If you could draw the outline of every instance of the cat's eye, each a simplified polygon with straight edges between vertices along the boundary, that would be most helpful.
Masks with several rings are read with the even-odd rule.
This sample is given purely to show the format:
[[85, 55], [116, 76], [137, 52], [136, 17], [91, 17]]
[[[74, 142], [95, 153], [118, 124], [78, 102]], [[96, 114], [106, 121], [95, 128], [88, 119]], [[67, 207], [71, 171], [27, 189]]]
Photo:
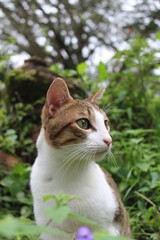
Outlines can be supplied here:
[[110, 130], [109, 125], [109, 120], [105, 120], [104, 122], [105, 126], [108, 131]]
[[88, 119], [83, 118], [81, 119], [80, 119], [76, 121], [78, 126], [83, 129], [86, 130], [90, 128], [90, 124]]

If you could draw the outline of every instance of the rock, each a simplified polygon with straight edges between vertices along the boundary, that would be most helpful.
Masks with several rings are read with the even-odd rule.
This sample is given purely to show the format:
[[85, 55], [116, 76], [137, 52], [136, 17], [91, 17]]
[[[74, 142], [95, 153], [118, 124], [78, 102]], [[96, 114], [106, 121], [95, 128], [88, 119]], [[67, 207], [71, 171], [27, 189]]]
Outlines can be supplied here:
[[[24, 65], [16, 69], [12, 70], [7, 74], [6, 83], [6, 90], [8, 97], [8, 102], [12, 103], [21, 102], [25, 104], [29, 103], [31, 104], [37, 100], [41, 98], [46, 96], [46, 93], [49, 86], [54, 79], [61, 76], [49, 70], [47, 64], [42, 59], [35, 57], [33, 57], [25, 61]], [[78, 86], [76, 84], [76, 78], [74, 83], [70, 80], [65, 78], [64, 80], [65, 80], [69, 88], [71, 95], [73, 96], [75, 95], [83, 98], [86, 96], [84, 91]]]
[[19, 158], [17, 158], [12, 155], [6, 153], [2, 151], [0, 151], [0, 165], [4, 166], [4, 167], [7, 171], [11, 171], [13, 168], [15, 164], [22, 162], [23, 161]]

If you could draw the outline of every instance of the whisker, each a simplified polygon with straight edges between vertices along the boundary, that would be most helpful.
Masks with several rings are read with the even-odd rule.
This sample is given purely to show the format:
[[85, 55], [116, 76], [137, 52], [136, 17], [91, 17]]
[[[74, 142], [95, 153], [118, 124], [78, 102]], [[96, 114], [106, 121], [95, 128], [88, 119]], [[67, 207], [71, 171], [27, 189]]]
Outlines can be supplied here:
[[86, 168], [90, 161], [91, 161], [92, 157], [92, 151], [91, 149], [88, 153], [88, 155], [86, 159], [86, 161], [84, 167]]
[[[64, 163], [60, 169], [59, 172], [63, 172], [61, 171], [63, 170], [65, 166], [67, 166], [66, 170], [72, 163], [73, 159], [77, 154], [77, 156], [81, 153], [82, 149], [78, 149], [73, 152], [68, 156], [67, 157], [64, 161]], [[71, 162], [70, 163], [70, 164], [67, 163]]]
[[112, 152], [110, 150], [109, 152], [109, 156], [111, 160], [111, 164], [113, 161], [114, 166], [116, 166], [117, 168], [118, 165], [116, 160]]
[[104, 103], [102, 107], [102, 110], [104, 110], [109, 107], [110, 107], [112, 103], [110, 102], [106, 103]]
[[[77, 170], [81, 163], [83, 164], [82, 159], [85, 158], [85, 157], [88, 153], [86, 151], [82, 151], [81, 154], [77, 160], [77, 165], [76, 163], [70, 174], [70, 176], [73, 174], [75, 174]], [[85, 162], [84, 161], [84, 163], [85, 163]]]
[[112, 150], [117, 151], [117, 147], [114, 147], [116, 146], [112, 144]]
[[70, 176], [73, 176], [71, 175], [76, 173], [76, 171], [80, 165], [81, 163], [82, 155], [84, 155], [84, 153], [81, 153], [78, 159], [77, 160], [77, 161], [73, 167], [72, 171], [70, 172]]
[[[66, 170], [67, 168], [68, 170], [70, 166], [71, 167], [73, 163], [74, 165], [75, 161], [77, 161], [77, 164], [75, 164], [76, 166], [78, 164], [79, 166], [82, 158], [83, 159], [85, 156], [86, 155], [88, 154], [86, 151], [87, 148], [85, 147], [86, 148], [81, 149], [83, 148], [80, 148], [76, 151], [74, 151], [74, 154], [70, 154], [69, 159], [68, 163], [69, 162], [70, 162], [67, 166]], [[76, 157], [75, 158], [75, 159], [72, 158]]]
[[108, 113], [116, 107], [112, 105], [114, 104], [111, 102], [110, 102], [106, 104], [103, 104], [102, 110], [107, 114]]

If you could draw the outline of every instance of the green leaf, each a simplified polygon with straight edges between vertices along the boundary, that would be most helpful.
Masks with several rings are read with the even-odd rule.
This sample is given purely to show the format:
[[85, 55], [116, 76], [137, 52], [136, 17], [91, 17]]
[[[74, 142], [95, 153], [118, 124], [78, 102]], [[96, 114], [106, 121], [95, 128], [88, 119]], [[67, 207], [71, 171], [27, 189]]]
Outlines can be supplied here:
[[94, 235], [94, 239], [97, 240], [105, 240], [108, 239], [106, 240], [110, 239], [109, 234], [106, 232], [101, 232], [103, 231], [99, 232], [96, 232]]
[[77, 65], [77, 71], [79, 75], [83, 75], [85, 72], [85, 71], [88, 67], [88, 65], [84, 62], [83, 62]]
[[14, 182], [13, 178], [11, 177], [13, 176], [8, 175], [10, 176], [7, 176], [0, 181], [0, 184], [5, 187], [9, 188], [13, 186]]
[[39, 234], [41, 228], [36, 225], [32, 221], [28, 222], [21, 219], [15, 218], [11, 216], [6, 216], [4, 219], [0, 220], [0, 234], [7, 237], [16, 236], [26, 235], [28, 234], [32, 235]]
[[59, 65], [58, 64], [54, 64], [50, 66], [49, 70], [55, 73], [59, 73], [61, 70]]
[[47, 195], [43, 197], [43, 200], [46, 201], [50, 199], [53, 199], [55, 201], [56, 205], [56, 207], [65, 206], [71, 201], [75, 200], [80, 201], [82, 200], [79, 198], [73, 197], [69, 195], [65, 195], [60, 192], [58, 195]]
[[45, 212], [48, 217], [49, 217], [58, 224], [64, 223], [63, 222], [68, 216], [71, 212], [70, 208], [66, 206], [62, 206], [58, 208], [49, 207], [45, 209]]
[[143, 141], [144, 138], [133, 138], [129, 141], [135, 144], [138, 144]]
[[106, 67], [102, 61], [101, 60], [98, 66], [99, 78], [100, 81], [106, 80], [108, 76], [108, 74], [106, 68]]
[[11, 136], [16, 134], [16, 131], [13, 129], [8, 129], [5, 134], [5, 136]]
[[157, 185], [157, 188], [160, 180], [160, 174], [157, 172], [151, 172], [151, 176], [152, 178], [150, 186], [151, 188], [155, 188]]
[[98, 228], [100, 228], [102, 227], [95, 222], [89, 219], [82, 216], [71, 213], [70, 212], [69, 217], [72, 217], [70, 218], [74, 219], [86, 225], [90, 225]]
[[[12, 216], [9, 215], [4, 218], [5, 219], [0, 220], [0, 236], [11, 237], [13, 237], [25, 236], [30, 237], [26, 239], [38, 239], [40, 238], [38, 237], [40, 233], [48, 233], [53, 234], [53, 235], [62, 237], [62, 239], [65, 239], [65, 237], [67, 234], [67, 233], [62, 231], [55, 228], [44, 227], [36, 225], [35, 222], [32, 221], [26, 218], [26, 219], [15, 218]], [[15, 238], [18, 239], [20, 238]], [[34, 235], [34, 238], [33, 237]]]
[[140, 169], [141, 169], [142, 172], [147, 172], [150, 166], [150, 163], [137, 163], [137, 167]]
[[124, 237], [120, 236], [116, 236], [118, 237], [114, 236], [110, 236], [108, 232], [104, 231], [99, 231], [101, 232], [96, 232], [94, 235], [94, 240], [132, 240], [129, 238]]
[[44, 202], [49, 200], [50, 199], [54, 199], [54, 195], [47, 195], [43, 197], [43, 200]]
[[25, 172], [25, 167], [21, 164], [15, 164], [13, 171], [14, 173], [19, 175], [23, 176]]
[[126, 109], [128, 116], [128, 117], [131, 122], [132, 118], [132, 109], [133, 108], [129, 107]]
[[68, 77], [73, 77], [77, 75], [77, 71], [70, 69], [67, 69], [63, 70], [63, 76]]

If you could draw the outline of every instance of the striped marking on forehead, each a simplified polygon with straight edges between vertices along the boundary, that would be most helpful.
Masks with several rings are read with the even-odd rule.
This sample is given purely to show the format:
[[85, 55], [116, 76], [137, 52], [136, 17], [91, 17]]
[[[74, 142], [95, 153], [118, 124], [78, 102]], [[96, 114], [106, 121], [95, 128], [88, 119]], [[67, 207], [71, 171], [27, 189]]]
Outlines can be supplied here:
[[108, 120], [108, 117], [107, 117], [105, 112], [96, 104], [90, 103], [91, 102], [88, 103], [87, 101], [86, 108], [87, 106], [88, 113], [91, 119], [95, 121], [95, 116], [97, 112], [99, 116], [99, 114], [102, 115], [102, 117]]

